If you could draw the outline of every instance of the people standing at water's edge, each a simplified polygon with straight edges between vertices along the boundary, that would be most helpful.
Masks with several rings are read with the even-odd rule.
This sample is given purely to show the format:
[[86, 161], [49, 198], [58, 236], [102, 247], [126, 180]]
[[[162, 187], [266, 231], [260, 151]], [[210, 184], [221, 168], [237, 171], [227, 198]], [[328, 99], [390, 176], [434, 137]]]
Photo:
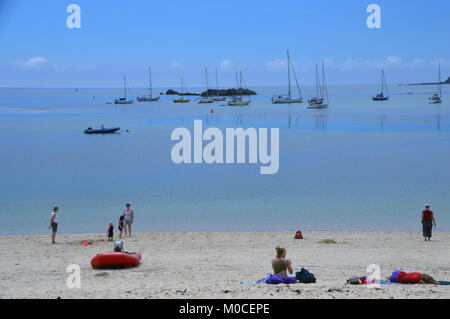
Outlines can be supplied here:
[[123, 235], [121, 234], [123, 234], [124, 224], [124, 217], [122, 214], [119, 219], [118, 228], [119, 232], [120, 231], [119, 236], [122, 240]]
[[131, 226], [133, 222], [134, 218], [134, 212], [131, 208], [131, 206], [128, 202], [126, 205], [126, 208], [123, 213], [124, 218], [124, 222], [125, 228], [124, 227], [125, 233], [126, 236], [127, 234], [127, 225], [128, 227], [128, 236], [131, 237]]
[[427, 204], [425, 205], [425, 209], [426, 210], [422, 211], [422, 215], [423, 235], [425, 241], [430, 241], [430, 240], [432, 236], [432, 231], [433, 223], [435, 228], [437, 226], [436, 223], [434, 216], [434, 213], [430, 210], [430, 206], [431, 205]]
[[52, 231], [52, 244], [54, 244], [56, 243], [55, 239], [58, 226], [58, 218], [57, 214], [59, 210], [60, 209], [56, 206], [55, 205], [51, 214], [51, 216], [49, 230], [51, 227]]
[[110, 222], [108, 227], [107, 232], [108, 239], [109, 241], [113, 241], [114, 233], [114, 226], [112, 222]]
[[286, 249], [279, 246], [275, 248], [277, 253], [275, 259], [272, 260], [272, 267], [275, 275], [287, 276], [287, 272], [288, 270], [290, 274], [293, 274], [292, 263], [289, 259], [286, 259]]

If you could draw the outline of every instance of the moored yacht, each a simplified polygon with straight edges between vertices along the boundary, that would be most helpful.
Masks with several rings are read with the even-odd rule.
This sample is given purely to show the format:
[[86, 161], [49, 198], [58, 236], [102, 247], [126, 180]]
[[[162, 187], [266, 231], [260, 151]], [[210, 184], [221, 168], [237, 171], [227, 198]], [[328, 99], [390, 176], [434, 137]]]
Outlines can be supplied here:
[[180, 95], [179, 98], [173, 100], [173, 103], [186, 103], [190, 102], [190, 99], [187, 99], [183, 98], [184, 92], [184, 87], [183, 78], [181, 78], [181, 90], [182, 90]]
[[381, 84], [381, 92], [376, 95], [377, 96], [372, 97], [373, 101], [385, 101], [389, 99], [389, 94], [385, 77], [384, 70], [385, 69], [382, 69]]
[[441, 77], [440, 62], [439, 64], [439, 69], [438, 80], [438, 84], [437, 93], [434, 93], [432, 97], [429, 97], [429, 103], [432, 104], [441, 104], [442, 102], [442, 97], [441, 99], [442, 93], [442, 88]]
[[[287, 56], [288, 78], [288, 95], [286, 96], [276, 96], [272, 97], [272, 103], [275, 104], [283, 104], [298, 103], [302, 103], [303, 99], [302, 95], [292, 63], [290, 58], [289, 51], [287, 51]], [[299, 97], [295, 98], [292, 97], [291, 92], [291, 69], [296, 82], [297, 88], [298, 89]]]
[[206, 104], [212, 103], [214, 102], [213, 99], [208, 96], [208, 78], [207, 67], [205, 67], [205, 78], [206, 88], [205, 86], [206, 92], [206, 96], [204, 96], [200, 97], [197, 101], [197, 103]]
[[309, 99], [308, 102], [309, 104], [308, 109], [321, 109], [328, 108], [329, 103], [328, 98], [328, 92], [325, 79], [324, 63], [322, 60], [322, 85], [320, 82], [317, 64], [316, 67], [316, 96]]
[[239, 72], [239, 82], [238, 86], [239, 86], [238, 90], [239, 96], [235, 96], [228, 100], [228, 106], [247, 106], [251, 103], [251, 99], [245, 100], [244, 100], [242, 95], [243, 89], [243, 83], [242, 72]]
[[126, 76], [124, 76], [124, 97], [120, 98], [114, 100], [114, 104], [131, 104], [135, 101], [131, 100], [128, 100], [127, 97], [127, 91]]
[[149, 68], [149, 84], [150, 82], [149, 91], [149, 95], [145, 95], [141, 97], [137, 97], [137, 101], [140, 102], [154, 102], [159, 101], [160, 96], [153, 97], [152, 92], [152, 83], [151, 72], [151, 68]]

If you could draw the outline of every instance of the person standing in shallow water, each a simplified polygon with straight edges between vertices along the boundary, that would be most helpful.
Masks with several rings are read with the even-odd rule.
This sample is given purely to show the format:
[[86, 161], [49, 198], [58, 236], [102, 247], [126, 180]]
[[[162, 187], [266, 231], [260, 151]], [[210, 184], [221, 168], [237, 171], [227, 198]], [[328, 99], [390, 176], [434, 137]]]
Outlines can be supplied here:
[[58, 226], [58, 218], [57, 214], [59, 210], [60, 209], [56, 206], [55, 205], [51, 214], [51, 216], [49, 230], [51, 227], [52, 231], [52, 244], [54, 244], [56, 243], [55, 239]]
[[434, 213], [430, 210], [430, 206], [431, 205], [427, 204], [425, 205], [425, 209], [426, 210], [422, 211], [422, 215], [423, 235], [425, 241], [430, 241], [430, 240], [432, 236], [432, 231], [433, 223], [435, 228], [436, 226], [436, 222], [434, 217]]
[[127, 225], [128, 227], [128, 236], [131, 237], [131, 226], [133, 222], [134, 218], [134, 212], [131, 208], [131, 206], [128, 202], [126, 205], [126, 208], [123, 213], [124, 218], [123, 223], [124, 221], [124, 225], [125, 237], [127, 234]]

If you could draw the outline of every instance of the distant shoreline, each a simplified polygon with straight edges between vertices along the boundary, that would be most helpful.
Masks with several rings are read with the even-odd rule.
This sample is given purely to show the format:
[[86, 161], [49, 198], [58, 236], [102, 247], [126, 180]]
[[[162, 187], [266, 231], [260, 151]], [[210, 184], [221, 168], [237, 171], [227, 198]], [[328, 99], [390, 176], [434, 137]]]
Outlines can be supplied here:
[[439, 85], [437, 84], [445, 85], [450, 84], [450, 76], [446, 81], [442, 82], [438, 83], [440, 82], [430, 83], [432, 82], [424, 83], [408, 84], [409, 86], [420, 85]]
[[165, 94], [166, 95], [170, 95], [191, 96], [220, 96], [222, 97], [227, 96], [231, 96], [246, 95], [244, 96], [252, 95], [256, 95], [258, 94], [254, 91], [249, 89], [240, 88], [238, 89], [233, 88], [229, 89], [209, 89], [199, 94], [200, 93], [191, 93], [189, 92], [181, 93], [172, 89], [167, 90]]
[[[251, 230], [243, 231], [239, 230], [207, 231], [209, 230], [201, 231], [135, 231], [132, 233], [136, 235], [155, 234], [153, 235], [160, 234], [174, 235], [185, 234], [252, 234], [257, 233], [261, 234], [268, 233], [292, 233], [292, 238], [296, 230], [288, 230], [257, 230], [253, 231]], [[401, 233], [408, 234], [413, 234], [417, 233], [420, 238], [423, 229], [419, 228], [415, 231], [409, 230], [378, 230], [374, 229], [370, 230], [314, 230], [302, 229], [302, 233], [313, 233], [317, 234], [334, 233], [340, 234], [345, 233], [353, 234], [360, 233], [388, 233], [397, 234]], [[87, 239], [107, 237], [101, 232], [75, 233], [64, 233], [62, 232], [57, 234], [57, 237], [63, 238], [68, 237], [86, 237]], [[0, 239], [31, 237], [39, 238], [52, 236], [50, 230], [47, 234], [28, 234], [6, 235], [0, 235]], [[442, 234], [450, 234], [450, 231], [443, 231], [433, 230], [433, 235]], [[60, 241], [61, 244], [64, 244], [64, 241]], [[115, 237], [117, 236], [117, 232], [115, 232]]]

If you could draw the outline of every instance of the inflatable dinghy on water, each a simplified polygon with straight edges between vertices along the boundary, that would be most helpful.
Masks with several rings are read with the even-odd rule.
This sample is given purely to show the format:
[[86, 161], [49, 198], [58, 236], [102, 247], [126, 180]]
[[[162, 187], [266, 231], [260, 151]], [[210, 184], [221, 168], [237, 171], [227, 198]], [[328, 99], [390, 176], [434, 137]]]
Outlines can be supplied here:
[[95, 129], [89, 128], [83, 132], [86, 134], [111, 134], [116, 132], [121, 129], [119, 128], [121, 127], [116, 127], [118, 128], [109, 128]]
[[92, 268], [121, 268], [134, 267], [138, 266], [142, 258], [140, 253], [136, 252], [135, 253], [119, 252], [108, 252], [106, 253], [101, 253], [92, 258], [91, 262]]

